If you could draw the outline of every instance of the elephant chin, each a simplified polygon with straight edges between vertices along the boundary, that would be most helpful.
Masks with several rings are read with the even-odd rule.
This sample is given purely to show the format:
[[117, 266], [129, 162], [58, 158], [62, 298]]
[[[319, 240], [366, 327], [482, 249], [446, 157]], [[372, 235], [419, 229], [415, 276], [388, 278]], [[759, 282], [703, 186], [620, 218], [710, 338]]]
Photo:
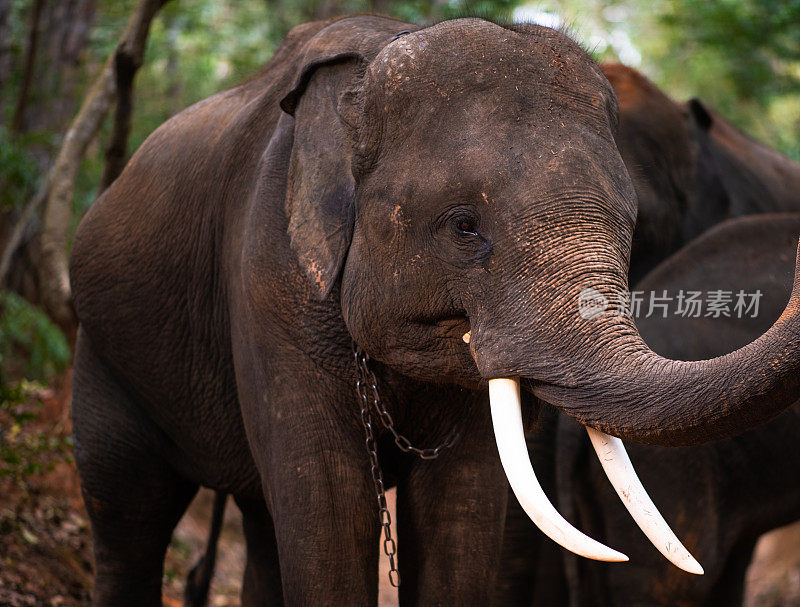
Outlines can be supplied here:
[[[627, 556], [600, 543], [580, 532], [562, 517], [548, 500], [537, 479], [530, 461], [524, 434], [521, 410], [520, 383], [518, 378], [498, 378], [489, 380], [489, 391], [492, 421], [501, 462], [511, 487], [522, 508], [541, 531], [561, 546], [581, 556], [602, 561], [619, 562], [628, 560]], [[645, 535], [666, 558], [679, 568], [692, 574], [703, 574], [703, 569], [677, 538], [658, 511], [639, 480], [622, 443], [619, 439], [587, 427], [590, 439], [605, 472], [621, 500]]]

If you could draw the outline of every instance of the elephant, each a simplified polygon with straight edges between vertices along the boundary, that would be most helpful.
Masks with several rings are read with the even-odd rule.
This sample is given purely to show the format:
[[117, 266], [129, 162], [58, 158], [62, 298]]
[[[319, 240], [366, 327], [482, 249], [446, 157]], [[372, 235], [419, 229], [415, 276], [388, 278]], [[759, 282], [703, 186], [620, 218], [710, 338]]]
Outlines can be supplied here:
[[[673, 101], [637, 70], [617, 64], [602, 64], [601, 68], [615, 89], [620, 107], [620, 122], [615, 138], [637, 194], [638, 214], [633, 236], [629, 277], [631, 283], [640, 280], [679, 248], [688, 244], [700, 234], [730, 217], [775, 211], [800, 211], [800, 165], [738, 131], [716, 112], [695, 98], [682, 105]], [[561, 552], [528, 526], [524, 514], [513, 500], [509, 500], [501, 569], [493, 605], [549, 605], [566, 603], [568, 590], [561, 565]], [[555, 440], [560, 422], [556, 411], [544, 408], [537, 428], [528, 436], [529, 450], [545, 490], [552, 499], [556, 498]], [[717, 342], [698, 332], [693, 335], [702, 341], [692, 344], [697, 358], [710, 358], [739, 346], [730, 334]], [[751, 326], [739, 323], [738, 330], [726, 325], [726, 331], [746, 330], [749, 335], [756, 334]], [[562, 460], [570, 442], [566, 441], [557, 447]], [[687, 331], [673, 334], [676, 339], [687, 340]], [[576, 449], [585, 449], [585, 441], [574, 441]], [[682, 352], [689, 346], [674, 345], [672, 351]]]
[[[638, 215], [633, 237], [629, 280], [637, 280], [678, 248], [727, 217], [776, 210], [798, 210], [800, 201], [796, 192], [800, 191], [800, 165], [740, 132], [696, 98], [684, 104], [675, 103], [640, 72], [618, 64], [602, 64], [601, 68], [615, 90], [619, 101], [620, 119], [615, 139], [632, 180], [638, 201]], [[496, 604], [502, 605], [517, 601], [522, 604], [533, 590], [528, 573], [539, 552], [550, 552], [549, 557], [539, 559], [539, 567], [549, 568], [560, 557], [551, 545], [540, 545], [540, 536], [528, 527], [527, 518], [511, 499], [510, 523], [505, 529], [503, 565]], [[553, 494], [552, 472], [556, 421], [540, 416], [540, 426], [530, 438], [531, 454], [543, 485]], [[567, 586], [550, 583], [536, 591], [544, 593], [543, 604], [556, 604]], [[204, 596], [194, 586], [208, 586], [210, 569], [197, 567], [202, 579], [190, 579], [189, 593]], [[550, 580], [559, 579], [558, 574], [543, 573], [536, 578]], [[216, 540], [212, 534], [209, 543], [209, 555], [213, 555]], [[216, 500], [219, 519], [223, 502], [219, 495]]]
[[[668, 519], [706, 569], [703, 576], [682, 575], [641, 542], [620, 509], [611, 502], [616, 500], [589, 454], [581, 429], [562, 416], [557, 422], [556, 473], [557, 504], [573, 523], [631, 554], [632, 566], [623, 568], [580, 562], [564, 554], [571, 606], [629, 605], [670, 606], [741, 605], [745, 575], [757, 539], [765, 532], [800, 519], [800, 458], [796, 447], [800, 429], [800, 401], [767, 424], [736, 437], [691, 448], [666, 449], [652, 446], [631, 445], [631, 458]], [[724, 355], [746, 343], [779, 317], [792, 286], [791, 267], [800, 226], [800, 214], [768, 214], [727, 220], [675, 254], [645, 277], [636, 289], [654, 293], [718, 289], [761, 294], [757, 316], [702, 316], [685, 318], [673, 315], [664, 318], [659, 314], [637, 320], [637, 326], [648, 345], [661, 354], [687, 361]]]
[[631, 252], [630, 282], [634, 284], [667, 257], [713, 226], [728, 218], [758, 213], [800, 211], [800, 164], [742, 133], [696, 97], [683, 104], [676, 103], [637, 70], [617, 64], [602, 64], [603, 71], [615, 89], [620, 105], [620, 122], [616, 140], [637, 194], [638, 214]]
[[[766, 422], [791, 404], [800, 382], [800, 286], [796, 286], [784, 316], [752, 343], [725, 358], [690, 363], [665, 359], [652, 352], [614, 302], [625, 292], [636, 195], [613, 137], [618, 111], [614, 91], [590, 56], [562, 32], [534, 25], [504, 25], [469, 17], [423, 28], [384, 17], [356, 16], [295, 27], [260, 74], [182, 111], [152, 133], [80, 222], [70, 255], [70, 278], [79, 328], [74, 362], [73, 417], [75, 456], [92, 530], [96, 567], [94, 605], [159, 605], [163, 557], [174, 526], [200, 485], [233, 495], [242, 511], [248, 553], [242, 601], [295, 605], [375, 605], [378, 538], [383, 527], [387, 552], [395, 546], [383, 508], [382, 487], [397, 485], [402, 604], [472, 604], [489, 598], [498, 567], [508, 483], [537, 525], [583, 556], [620, 561], [628, 557], [572, 529], [543, 496], [525, 451], [522, 419], [548, 403], [577, 419], [595, 439], [613, 443], [619, 458], [624, 452], [617, 437], [657, 445], [692, 445], [728, 437]], [[657, 531], [675, 562], [689, 571], [700, 567], [661, 521]], [[588, 289], [592, 313], [582, 303]]]

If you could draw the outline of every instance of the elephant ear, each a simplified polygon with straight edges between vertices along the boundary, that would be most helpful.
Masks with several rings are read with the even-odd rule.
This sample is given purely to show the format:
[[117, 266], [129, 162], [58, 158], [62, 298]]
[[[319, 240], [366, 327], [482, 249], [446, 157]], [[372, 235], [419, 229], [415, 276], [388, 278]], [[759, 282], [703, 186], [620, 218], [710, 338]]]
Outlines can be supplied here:
[[712, 112], [697, 98], [692, 98], [688, 103], [688, 126], [694, 161], [693, 175], [687, 208], [682, 220], [681, 227], [682, 238], [686, 242], [695, 238], [717, 223], [730, 216], [731, 198], [729, 189], [726, 185], [718, 153], [711, 137], [710, 130], [714, 123]]
[[295, 118], [294, 139], [288, 174], [286, 205], [290, 242], [319, 299], [327, 297], [340, 274], [351, 240], [355, 217], [355, 186], [351, 166], [353, 152], [347, 126], [341, 115], [340, 99], [352, 100], [355, 96], [352, 90], [366, 61], [359, 52], [345, 51], [313, 57], [305, 63], [289, 93], [280, 102], [281, 109]]

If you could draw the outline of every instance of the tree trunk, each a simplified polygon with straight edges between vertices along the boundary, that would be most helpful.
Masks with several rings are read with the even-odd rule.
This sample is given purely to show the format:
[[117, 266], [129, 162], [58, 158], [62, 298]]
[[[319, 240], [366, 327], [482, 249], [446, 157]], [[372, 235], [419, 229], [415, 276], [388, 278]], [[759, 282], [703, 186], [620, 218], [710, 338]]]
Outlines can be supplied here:
[[43, 22], [44, 31], [40, 52], [40, 67], [37, 71], [38, 94], [34, 96], [35, 100], [29, 112], [29, 122], [32, 130], [53, 130], [60, 133], [64, 131], [74, 113], [80, 99], [76, 99], [75, 94], [79, 80], [78, 76], [96, 10], [97, 0], [60, 0], [55, 3], [48, 3], [45, 13], [46, 17]]
[[36, 57], [39, 45], [38, 41], [39, 37], [41, 16], [44, 5], [44, 0], [34, 0], [30, 15], [22, 81], [19, 90], [10, 130], [12, 134], [20, 134], [25, 128], [25, 111], [27, 106], [36, 65]]
[[5, 110], [5, 101], [6, 97], [4, 90], [10, 74], [11, 42], [11, 31], [10, 22], [11, 0], [0, 0], [0, 123], [4, 122]]
[[111, 137], [106, 151], [104, 169], [99, 188], [100, 194], [118, 177], [125, 165], [127, 157], [127, 147], [131, 126], [131, 119], [133, 103], [133, 80], [136, 72], [141, 65], [142, 55], [135, 56], [128, 50], [120, 46], [115, 54], [115, 74], [117, 95], [116, 100], [116, 108]]
[[75, 181], [87, 147], [97, 133], [110, 108], [116, 93], [116, 67], [119, 63], [118, 56], [128, 57], [121, 62], [129, 61], [134, 67], [141, 65], [150, 24], [156, 13], [169, 0], [142, 0], [130, 18], [115, 51], [108, 59], [101, 73], [91, 87], [77, 115], [72, 122], [65, 136], [57, 157], [48, 177], [49, 191], [45, 201], [41, 240], [41, 264], [39, 270], [41, 295], [46, 310], [71, 339], [74, 335], [77, 323], [72, 305], [68, 274], [67, 249]]
[[49, 179], [46, 179], [39, 189], [34, 197], [25, 207], [16, 223], [11, 231], [0, 256], [0, 288], [4, 288], [7, 284], [6, 279], [11, 270], [11, 265], [14, 254], [19, 246], [21, 245], [27, 228], [35, 216], [38, 209], [46, 198], [48, 191]]
[[[144, 36], [127, 44], [119, 44], [115, 54], [115, 71], [117, 94], [116, 108], [112, 132], [109, 144], [106, 151], [106, 158], [103, 174], [101, 179], [99, 192], [104, 191], [121, 173], [127, 161], [127, 149], [131, 126], [131, 119], [133, 107], [133, 84], [134, 78], [143, 61], [147, 31]], [[166, 4], [166, 0], [161, 0], [160, 5]]]
[[[39, 25], [38, 43], [28, 97], [20, 125], [23, 132], [64, 133], [81, 99], [76, 97], [85, 63], [85, 51], [98, 0], [60, 0], [55, 2], [45, 1], [38, 21]], [[38, 261], [40, 253], [38, 213], [46, 193], [46, 182], [24, 209], [12, 209], [0, 214], [0, 221], [9, 224], [0, 236], [0, 286], [13, 290], [32, 303], [39, 303]], [[27, 146], [28, 153], [35, 158], [42, 175], [47, 175], [57, 149], [49, 142], [53, 137], [38, 138]], [[0, 90], [6, 79], [4, 65], [8, 57], [3, 54], [5, 49], [10, 49], [9, 32], [4, 29], [3, 21], [8, 0], [0, 0]], [[0, 91], [0, 116], [4, 113], [2, 105], [6, 98]]]

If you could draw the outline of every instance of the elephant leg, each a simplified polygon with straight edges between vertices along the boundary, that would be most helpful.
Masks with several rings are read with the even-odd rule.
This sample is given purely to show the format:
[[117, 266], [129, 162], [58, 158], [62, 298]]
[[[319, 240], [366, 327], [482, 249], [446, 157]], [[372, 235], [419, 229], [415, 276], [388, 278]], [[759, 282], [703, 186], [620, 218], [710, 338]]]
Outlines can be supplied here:
[[242, 587], [242, 607], [278, 607], [284, 604], [281, 582], [279, 562], [274, 528], [271, 517], [263, 500], [249, 500], [237, 497], [236, 502], [242, 513], [243, 530], [246, 542], [247, 558]]
[[167, 439], [142, 413], [94, 354], [87, 338], [79, 333], [75, 356], [73, 399], [73, 427], [76, 463], [81, 477], [83, 498], [92, 526], [96, 576], [93, 603], [96, 607], [160, 606], [163, 559], [174, 528], [197, 490], [197, 485], [181, 478], [158, 453]]
[[[492, 603], [495, 607], [530, 607], [534, 605], [557, 605], [566, 603], [563, 577], [560, 552], [552, 547], [552, 543], [535, 525], [524, 511], [509, 488], [502, 549], [497, 582]], [[535, 428], [527, 433], [526, 440], [533, 467], [546, 494], [555, 504], [555, 441], [559, 413], [553, 407], [545, 407], [540, 411]]]
[[398, 485], [398, 552], [401, 581], [399, 596], [401, 605], [489, 605], [493, 594], [500, 553], [508, 490], [507, 482], [498, 458], [487, 407], [475, 406], [458, 442], [434, 460], [413, 460], [410, 472], [401, 479]]
[[[493, 607], [545, 607], [568, 604], [568, 594], [560, 547], [541, 533], [521, 507], [513, 493], [509, 490], [505, 528], [503, 538], [503, 547], [497, 582], [492, 601]], [[537, 473], [539, 469], [534, 462], [534, 466]]]
[[[319, 375], [319, 370], [309, 364], [307, 370], [295, 357], [290, 373], [273, 370], [273, 379], [265, 378], [263, 385], [254, 387], [252, 382], [242, 382], [239, 387], [245, 425], [272, 517], [278, 549], [282, 585], [285, 603], [291, 606], [320, 605], [350, 607], [375, 605], [377, 597], [378, 537], [378, 518], [354, 387]], [[272, 542], [271, 532], [261, 529], [270, 536], [260, 541]]]
[[491, 604], [496, 607], [531, 607], [537, 581], [535, 573], [539, 564], [540, 553], [543, 543], [541, 532], [533, 524], [509, 489], [502, 548], [498, 577]]

